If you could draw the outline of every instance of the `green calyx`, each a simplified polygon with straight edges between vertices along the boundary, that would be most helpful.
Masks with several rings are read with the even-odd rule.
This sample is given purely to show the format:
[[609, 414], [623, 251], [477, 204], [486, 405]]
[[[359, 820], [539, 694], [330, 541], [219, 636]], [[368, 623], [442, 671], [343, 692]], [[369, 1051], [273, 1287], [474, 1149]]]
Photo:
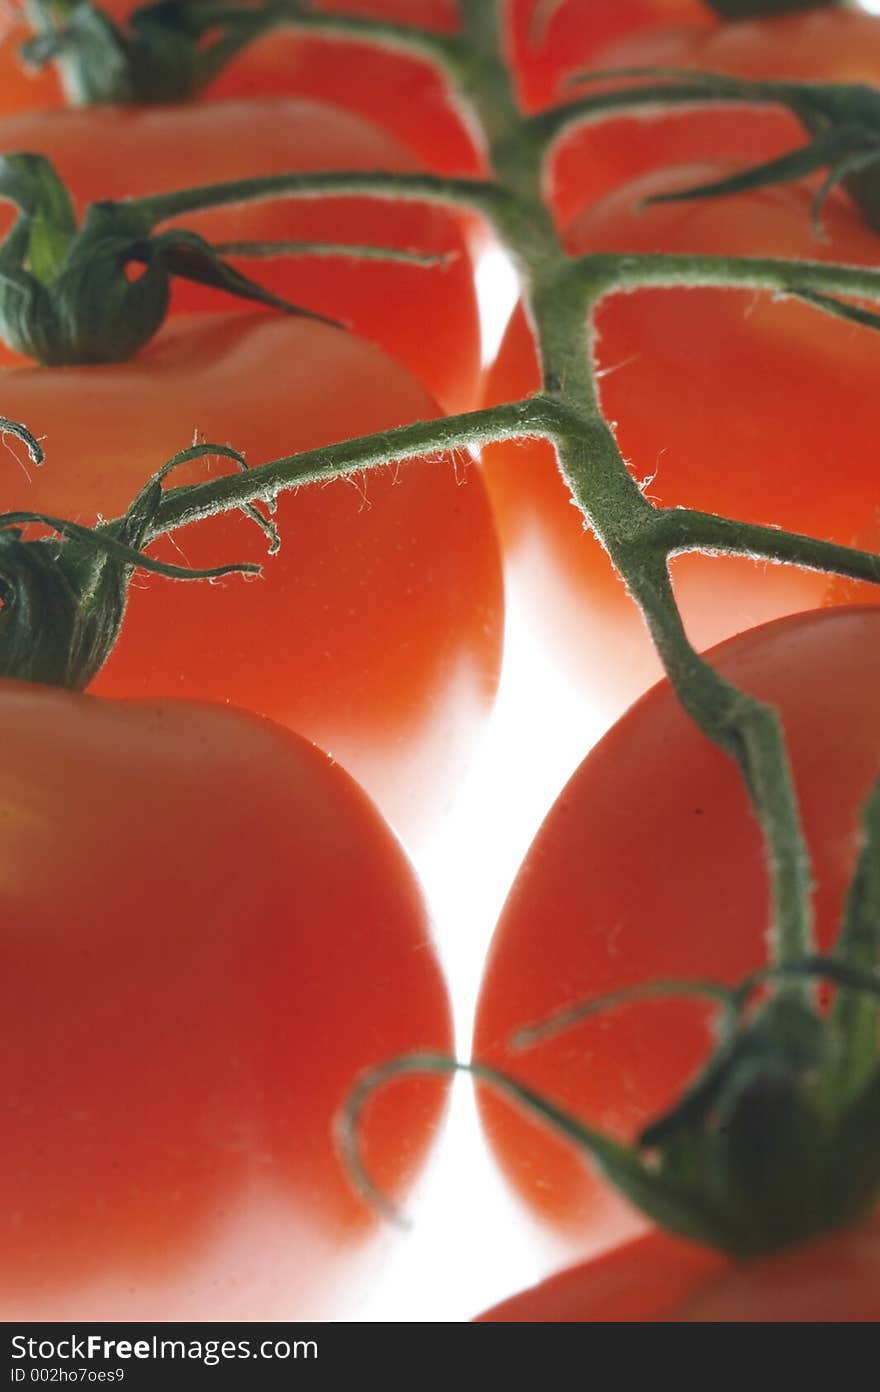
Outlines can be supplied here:
[[[651, 1217], [674, 1232], [747, 1259], [833, 1231], [870, 1214], [880, 1196], [880, 801], [879, 781], [865, 809], [861, 851], [850, 887], [833, 956], [787, 954], [734, 987], [699, 981], [652, 982], [573, 1006], [517, 1034], [514, 1047], [530, 1047], [579, 1022], [642, 999], [693, 995], [714, 1001], [721, 1011], [717, 1048], [677, 1105], [643, 1131], [635, 1150], [615, 1145], [585, 1127], [577, 1138], [608, 1178]], [[815, 1000], [817, 981], [834, 989], [833, 1007], [822, 1011]]]
[[266, 6], [217, 6], [185, 0], [162, 0], [135, 10], [124, 29], [88, 0], [29, 0], [29, 14], [36, 35], [21, 48], [23, 60], [34, 68], [56, 63], [69, 101], [78, 106], [109, 104], [154, 104], [183, 102], [197, 94], [248, 44], [279, 20], [274, 10]]
[[[155, 525], [163, 496], [162, 480], [172, 469], [201, 456], [223, 454], [245, 468], [243, 457], [226, 447], [205, 444], [184, 451], [159, 470], [135, 498], [124, 517], [95, 529], [39, 513], [23, 512], [0, 515], [0, 677], [41, 683], [82, 691], [102, 667], [117, 640], [125, 612], [129, 583], [138, 568], [176, 580], [213, 579], [235, 573], [259, 573], [254, 564], [230, 564], [201, 570], [160, 562], [143, 554], [143, 547], [162, 531]], [[24, 428], [2, 419], [3, 433], [13, 433], [25, 442], [35, 463], [42, 463], [42, 453]], [[277, 542], [270, 524], [254, 509], [248, 512], [269, 533], [274, 549]], [[55, 534], [28, 540], [26, 532], [35, 526]]]
[[[676, 997], [705, 999], [721, 1010], [715, 1050], [675, 1107], [644, 1129], [635, 1147], [617, 1142], [493, 1065], [422, 1054], [401, 1056], [365, 1074], [351, 1094], [339, 1124], [340, 1144], [352, 1177], [369, 1201], [388, 1211], [388, 1202], [375, 1188], [363, 1164], [359, 1141], [359, 1120], [370, 1095], [403, 1074], [466, 1072], [571, 1142], [631, 1202], [664, 1229], [746, 1261], [833, 1232], [870, 1215], [880, 1199], [880, 780], [865, 810], [862, 845], [834, 954], [795, 956], [755, 972], [734, 987], [703, 980], [648, 981], [563, 1008], [549, 1018], [519, 1030], [510, 1042], [513, 1049], [531, 1048], [577, 1024], [645, 1000]], [[834, 989], [832, 1008], [821, 1010], [815, 999], [817, 981]]]
[[[717, 1051], [676, 1108], [644, 1130], [635, 1149], [611, 1139], [498, 1068], [478, 1061], [466, 1065], [443, 1055], [405, 1054], [366, 1073], [354, 1088], [338, 1121], [339, 1145], [350, 1175], [367, 1200], [394, 1220], [400, 1217], [373, 1183], [363, 1161], [359, 1139], [360, 1118], [371, 1095], [399, 1076], [464, 1071], [570, 1142], [635, 1206], [665, 1230], [721, 1251], [738, 1260], [750, 1260], [834, 1232], [870, 1215], [880, 1200], [880, 1064], [876, 1055], [880, 976], [848, 966], [843, 959], [815, 957], [786, 970], [767, 969], [732, 990], [706, 982], [653, 983], [559, 1012], [560, 1027], [631, 1001], [665, 995], [702, 995], [725, 998], [726, 1017]], [[746, 1018], [746, 999], [776, 976], [800, 981], [821, 977], [838, 985], [838, 998], [830, 1016], [821, 1017], [798, 991], [780, 990]], [[840, 1024], [848, 1002], [857, 999], [871, 1058], [864, 1072], [852, 1067], [852, 1035]], [[555, 1032], [553, 1018], [518, 1035], [513, 1043], [532, 1043]]]
[[[741, 1258], [751, 1258], [825, 1234], [869, 1214], [880, 1195], [880, 1069], [876, 1064], [852, 1097], [838, 1092], [834, 1086], [845, 1045], [834, 1025], [820, 1018], [805, 1001], [781, 994], [759, 1010], [750, 1022], [734, 1030], [677, 1108], [644, 1131], [640, 1141], [642, 1165], [664, 1199], [663, 1220], [671, 1229]], [[880, 983], [866, 976], [860, 989], [878, 992]], [[675, 1194], [677, 1212], [670, 1211], [669, 1194]], [[873, 1001], [876, 1035], [876, 996]]]
[[[115, 644], [124, 613], [128, 583], [135, 567], [130, 560], [89, 547], [85, 528], [59, 543], [55, 537], [26, 541], [19, 521], [54, 525], [55, 521], [35, 514], [0, 517], [0, 675], [76, 690], [84, 689], [100, 669]], [[118, 531], [119, 544], [136, 552], [141, 542], [152, 499], [143, 498], [136, 503]]]
[[47, 366], [111, 363], [128, 360], [153, 337], [165, 319], [173, 276], [179, 276], [284, 312], [322, 319], [276, 296], [229, 265], [202, 237], [180, 228], [155, 234], [155, 221], [146, 201], [94, 203], [78, 225], [70, 196], [49, 161], [35, 154], [0, 155], [0, 197], [18, 207], [18, 217], [0, 248], [0, 337], [16, 352]]

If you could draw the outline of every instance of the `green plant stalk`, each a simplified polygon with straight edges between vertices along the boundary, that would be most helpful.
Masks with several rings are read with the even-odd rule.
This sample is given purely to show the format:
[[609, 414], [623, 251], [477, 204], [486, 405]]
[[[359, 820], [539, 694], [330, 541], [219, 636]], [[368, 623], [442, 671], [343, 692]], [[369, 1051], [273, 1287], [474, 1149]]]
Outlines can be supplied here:
[[[385, 465], [396, 465], [421, 456], [466, 450], [501, 441], [540, 438], [555, 444], [572, 424], [569, 408], [553, 396], [538, 394], [522, 401], [417, 423], [288, 456], [195, 485], [168, 488], [145, 535], [150, 539], [216, 514], [262, 501], [271, 503], [280, 493], [312, 483], [332, 481]], [[647, 555], [674, 555], [686, 551], [717, 551], [790, 564], [880, 585], [880, 556], [807, 536], [783, 532], [774, 527], [723, 518], [680, 507], [666, 509], [651, 507], [641, 513], [637, 536]], [[114, 529], [117, 523], [109, 522], [104, 529]]]
[[505, 193], [495, 183], [476, 179], [444, 177], [427, 174], [329, 171], [297, 174], [281, 174], [224, 182], [148, 197], [129, 199], [126, 205], [137, 212], [151, 227], [174, 218], [219, 207], [275, 200], [282, 198], [359, 197], [410, 201], [468, 208], [490, 217], [496, 217], [496, 208], [505, 202]]
[[[592, 318], [604, 295], [648, 285], [705, 285], [762, 289], [778, 294], [853, 295], [877, 300], [880, 278], [869, 270], [756, 258], [678, 257], [656, 255], [567, 258], [540, 195], [544, 158], [558, 131], [552, 114], [541, 121], [525, 120], [517, 109], [504, 60], [497, 11], [480, 0], [464, 0], [463, 37], [474, 57], [458, 74], [468, 103], [485, 129], [495, 184], [429, 180], [423, 187], [429, 198], [463, 197], [489, 216], [520, 270], [526, 306], [536, 337], [547, 393], [543, 409], [556, 402], [553, 420], [541, 422], [556, 448], [560, 469], [579, 507], [640, 606], [666, 671], [686, 709], [710, 738], [737, 760], [765, 838], [771, 886], [769, 948], [771, 964], [785, 966], [813, 953], [810, 865], [782, 734], [775, 712], [731, 688], [701, 659], [687, 639], [669, 582], [668, 557], [680, 544], [681, 529], [663, 554], [656, 513], [633, 480], [599, 411], [592, 347]], [[378, 436], [374, 446], [351, 443], [274, 467], [265, 497], [292, 482], [328, 476], [327, 469], [369, 467], [387, 461], [395, 444]], [[443, 448], [444, 442], [483, 443], [529, 427], [510, 407], [473, 416], [463, 441], [452, 426], [415, 429], [410, 438], [417, 451]], [[220, 480], [191, 491], [188, 501], [162, 504], [156, 519], [182, 520], [181, 506], [194, 516], [202, 506], [227, 506], [242, 488], [255, 489], [265, 485], [258, 469], [245, 477]], [[205, 205], [206, 190], [142, 202], [146, 215], [158, 221]], [[420, 182], [390, 180], [389, 190], [398, 185], [419, 196]], [[785, 978], [779, 991], [799, 993], [810, 987]], [[723, 529], [725, 549], [736, 549], [734, 523]], [[218, 187], [217, 200], [229, 201], [232, 186]], [[788, 560], [802, 545], [789, 542], [782, 547]], [[364, 176], [347, 187], [364, 188], [376, 176]], [[203, 505], [204, 487], [216, 489], [211, 502]], [[264, 181], [267, 194], [278, 191], [278, 180]], [[320, 176], [305, 176], [315, 189], [325, 182]], [[338, 188], [346, 176], [334, 176]]]
[[[118, 561], [134, 564], [128, 535], [137, 523], [136, 544], [221, 510], [239, 506], [265, 526], [254, 504], [287, 489], [414, 457], [531, 436], [549, 439], [571, 494], [639, 606], [679, 700], [700, 728], [738, 764], [764, 837], [770, 885], [767, 965], [736, 988], [716, 993], [724, 1009], [718, 1049], [676, 1106], [644, 1131], [639, 1150], [619, 1145], [496, 1070], [423, 1055], [393, 1061], [367, 1076], [349, 1102], [342, 1134], [351, 1169], [363, 1177], [356, 1141], [357, 1112], [370, 1091], [402, 1072], [468, 1070], [580, 1144], [623, 1192], [667, 1227], [745, 1258], [832, 1227], [866, 1211], [880, 1183], [874, 1152], [862, 1144], [865, 1124], [876, 1129], [878, 982], [876, 978], [880, 791], [868, 806], [864, 848], [850, 893], [837, 958], [820, 958], [813, 946], [810, 867], [779, 718], [772, 709], [736, 690], [696, 653], [687, 638], [669, 581], [668, 558], [686, 549], [719, 550], [800, 564], [877, 582], [880, 557], [683, 508], [654, 508], [631, 477], [601, 410], [592, 348], [595, 309], [605, 296], [647, 286], [711, 286], [795, 296], [817, 309], [878, 329], [880, 317], [862, 306], [880, 301], [880, 273], [861, 268], [760, 258], [606, 255], [568, 258], [541, 198], [542, 172], [558, 126], [521, 117], [502, 58], [498, 13], [483, 0], [462, 0], [462, 56], [457, 78], [485, 133], [494, 179], [481, 181], [367, 174], [285, 176], [132, 201], [127, 215], [149, 227], [172, 216], [240, 199], [346, 193], [409, 198], [474, 207], [490, 219], [516, 262], [542, 365], [544, 389], [526, 401], [406, 427], [300, 454], [207, 483], [160, 492], [161, 475], [152, 481], [135, 513], [98, 531], [129, 548]], [[768, 1078], [785, 1084], [786, 1106], [779, 1121], [758, 1106], [758, 1132], [748, 1105]], [[838, 986], [831, 1032], [811, 1004], [816, 981], [824, 978]], [[790, 1121], [811, 1159], [800, 1174], [792, 1170]], [[758, 1183], [750, 1160], [755, 1144], [766, 1147], [767, 1163]], [[19, 195], [23, 236], [29, 235], [30, 207]], [[25, 547], [7, 518], [8, 550]], [[48, 275], [60, 251], [52, 244], [46, 250]], [[751, 1012], [748, 997], [760, 986], [765, 995]], [[817, 1181], [824, 1199], [813, 1212]], [[26, 168], [19, 156], [9, 177]]]
[[[565, 374], [565, 392], [389, 432], [386, 436], [347, 442], [169, 495], [157, 514], [156, 529], [181, 524], [248, 499], [274, 497], [280, 488], [335, 477], [347, 472], [442, 449], [458, 448], [527, 435], [543, 436], [555, 444], [562, 469], [575, 498], [642, 609], [667, 672], [685, 707], [703, 731], [738, 762], [766, 839], [771, 880], [770, 961], [790, 967], [812, 951], [810, 868], [778, 717], [771, 709], [737, 691], [700, 658], [686, 638], [669, 584], [668, 557], [683, 550], [708, 549], [742, 553], [838, 571], [860, 579], [880, 581], [880, 558], [802, 537], [682, 509], [659, 510], [647, 502], [621, 459], [612, 435], [599, 413], [594, 384], [580, 385], [583, 406], [573, 407], [574, 374]], [[699, 258], [698, 283], [791, 292], [813, 279], [840, 293], [879, 294], [878, 276], [861, 268], [840, 268], [818, 263], [792, 268], [789, 263], [765, 259]], [[610, 287], [684, 283], [688, 258], [604, 256], [567, 263], [562, 281], [564, 302], [580, 325], [589, 322], [589, 307], [572, 294], [572, 281], [585, 280], [594, 305]], [[810, 992], [811, 982], [790, 976], [781, 978], [779, 991], [799, 995]], [[592, 356], [579, 328], [573, 349], [577, 362], [588, 365]], [[554, 314], [552, 299], [544, 311], [557, 336], [567, 317]]]

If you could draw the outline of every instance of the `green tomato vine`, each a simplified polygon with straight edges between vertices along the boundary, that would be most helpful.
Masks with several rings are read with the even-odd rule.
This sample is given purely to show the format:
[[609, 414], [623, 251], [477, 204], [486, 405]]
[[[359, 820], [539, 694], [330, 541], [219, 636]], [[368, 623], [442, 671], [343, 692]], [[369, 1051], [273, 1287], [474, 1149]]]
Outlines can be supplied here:
[[[406, 427], [303, 453], [206, 483], [151, 492], [147, 510], [94, 530], [119, 571], [154, 537], [218, 511], [272, 501], [279, 491], [433, 453], [529, 436], [548, 439], [572, 496], [638, 605], [680, 702], [704, 733], [737, 762], [764, 838], [770, 887], [766, 969], [733, 989], [702, 983], [656, 983], [653, 990], [710, 994], [722, 1011], [718, 1048], [680, 1104], [646, 1131], [640, 1147], [619, 1146], [493, 1069], [423, 1055], [397, 1060], [363, 1079], [347, 1108], [341, 1135], [352, 1169], [375, 1199], [358, 1154], [357, 1119], [370, 1092], [403, 1072], [469, 1069], [581, 1144], [617, 1185], [660, 1223], [744, 1257], [809, 1236], [872, 1207], [880, 1187], [880, 1079], [877, 965], [880, 940], [880, 784], [866, 812], [862, 850], [833, 956], [818, 956], [813, 931], [811, 867], [780, 720], [774, 710], [728, 684], [690, 645], [674, 598], [668, 562], [681, 551], [702, 550], [757, 556], [880, 583], [880, 557], [779, 530], [651, 503], [630, 474], [600, 408], [593, 350], [595, 309], [606, 296], [650, 286], [740, 288], [799, 298], [817, 310], [878, 328], [880, 318], [865, 306], [880, 303], [880, 270], [761, 258], [649, 254], [568, 256], [542, 197], [544, 171], [556, 140], [578, 123], [636, 107], [738, 101], [782, 102], [798, 115], [809, 139], [801, 151], [718, 186], [682, 191], [674, 196], [715, 196], [828, 168], [817, 207], [835, 182], [846, 182], [870, 224], [877, 226], [874, 176], [880, 166], [880, 97], [870, 89], [785, 83], [748, 84], [709, 75], [660, 73], [649, 84], [581, 97], [533, 117], [520, 113], [504, 57], [499, 3], [460, 0], [462, 30], [443, 36], [371, 21], [319, 16], [298, 3], [227, 12], [199, 6], [231, 44], [281, 22], [406, 48], [441, 65], [463, 112], [482, 133], [490, 177], [481, 180], [382, 174], [284, 175], [116, 204], [114, 234], [152, 238], [155, 225], [193, 210], [253, 197], [377, 196], [467, 207], [487, 219], [516, 265], [542, 368], [543, 390], [524, 401]], [[27, 199], [19, 193], [19, 235], [11, 250], [46, 294], [86, 232], [68, 220], [35, 269]], [[45, 56], [75, 52], [73, 21], [83, 7], [43, 3]], [[831, 980], [838, 990], [830, 1016], [815, 1013], [816, 980]], [[748, 1167], [757, 1129], [771, 1162], [759, 1184]], [[792, 1174], [791, 1145], [813, 1157]], [[754, 5], [717, 5], [722, 14], [755, 12]], [[806, 1203], [806, 1193], [825, 1186], [826, 1200]], [[69, 534], [62, 548], [88, 545], [88, 539]], [[573, 1017], [570, 1009], [548, 1027], [559, 1028]], [[586, 1004], [585, 1011], [612, 1007], [608, 1000]]]

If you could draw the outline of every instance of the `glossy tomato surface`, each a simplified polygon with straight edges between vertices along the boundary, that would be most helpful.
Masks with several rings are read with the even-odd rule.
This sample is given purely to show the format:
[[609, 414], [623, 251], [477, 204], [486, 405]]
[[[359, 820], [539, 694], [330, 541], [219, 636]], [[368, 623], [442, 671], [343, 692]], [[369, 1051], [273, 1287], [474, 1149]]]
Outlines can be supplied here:
[[526, 110], [540, 109], [571, 98], [572, 90], [568, 82], [580, 69], [596, 65], [596, 55], [612, 42], [631, 34], [668, 32], [669, 27], [686, 26], [688, 31], [712, 28], [714, 21], [699, 0], [587, 0], [507, 0], [506, 12], [508, 45], [518, 81], [520, 99]]
[[[502, 597], [498, 548], [487, 499], [477, 469], [439, 457], [280, 495], [275, 519], [283, 544], [274, 558], [255, 523], [235, 511], [186, 528], [154, 550], [167, 560], [202, 567], [243, 560], [265, 563], [262, 579], [183, 584], [136, 576], [121, 638], [94, 689], [115, 696], [183, 697], [233, 702], [269, 716], [319, 742], [346, 763], [403, 833], [412, 834], [460, 772], [494, 692], [501, 655]], [[19, 468], [9, 459], [3, 504], [87, 522], [120, 514], [157, 467], [197, 438], [242, 449], [252, 467], [288, 454], [437, 415], [436, 403], [404, 369], [352, 334], [303, 319], [268, 314], [176, 315], [134, 362], [104, 367], [12, 369], [3, 378], [4, 412], [43, 437], [48, 460], [41, 470]], [[235, 468], [227, 462], [201, 460], [170, 479], [184, 484]]]
[[[381, 49], [378, 45], [280, 27], [243, 49], [195, 99], [200, 102], [269, 95], [306, 97], [332, 103], [374, 121], [397, 136], [426, 166], [439, 172], [460, 173], [478, 172], [482, 164], [476, 143], [442, 76], [430, 63], [401, 50]], [[67, 105], [59, 77], [51, 66], [39, 73], [26, 70], [18, 53], [29, 34], [26, 23], [11, 12], [0, 42], [0, 111], [2, 115], [61, 108]], [[324, 2], [315, 10], [383, 20], [449, 33], [459, 25], [455, 0], [407, 0], [403, 3]], [[140, 6], [130, 0], [102, 0], [99, 8], [125, 28], [128, 16]]]
[[[606, 299], [597, 316], [601, 407], [615, 432], [623, 457], [650, 499], [661, 506], [685, 506], [845, 543], [867, 540], [877, 507], [872, 450], [874, 384], [880, 361], [880, 341], [873, 331], [831, 319], [803, 305], [739, 290], [646, 290]], [[614, 716], [661, 672], [642, 622], [601, 548], [583, 528], [547, 445], [515, 443], [485, 450], [485, 471], [504, 545], [528, 579], [531, 597], [563, 664]], [[828, 239], [819, 242], [810, 228], [810, 191], [797, 187], [766, 189], [728, 200], [644, 208], [641, 201], [672, 182], [682, 185], [721, 173], [717, 166], [689, 167], [637, 179], [580, 216], [567, 235], [572, 251], [634, 251], [787, 256], [872, 265], [877, 260], [878, 239], [861, 224], [843, 194], [828, 201], [824, 219]], [[673, 582], [689, 635], [701, 648], [761, 621], [823, 603], [829, 577], [793, 568], [763, 566], [747, 559], [690, 556], [673, 561]], [[520, 398], [539, 384], [531, 337], [520, 313], [513, 319], [485, 389], [487, 403]]]
[[[667, 683], [661, 683], [629, 710], [582, 763], [554, 805], [525, 859], [494, 934], [477, 1009], [474, 1057], [493, 1062], [599, 1128], [628, 1141], [673, 1103], [711, 1048], [711, 1009], [693, 1000], [642, 1002], [602, 1014], [524, 1051], [510, 1047], [512, 1033], [570, 1004], [636, 983], [682, 978], [734, 982], [766, 961], [768, 887], [761, 836], [735, 765], [692, 725]], [[880, 607], [804, 613], [757, 628], [715, 649], [708, 659], [731, 683], [776, 707], [781, 714], [813, 866], [817, 931], [822, 950], [832, 945], [857, 846], [861, 811], [880, 768]], [[622, 1231], [637, 1221], [569, 1146], [547, 1134], [486, 1092], [480, 1103], [489, 1138], [506, 1175], [530, 1207], [575, 1243], [587, 1243], [594, 1228], [618, 1220]]]
[[656, 1232], [630, 1242], [596, 1260], [571, 1269], [495, 1307], [480, 1317], [481, 1322], [815, 1322], [874, 1322], [880, 1317], [880, 1221], [745, 1266], [735, 1267], [712, 1253]]
[[[415, 204], [343, 199], [333, 201], [281, 200], [187, 216], [177, 222], [215, 242], [296, 240], [362, 243], [417, 250], [448, 259], [430, 269], [409, 265], [321, 258], [287, 258], [235, 263], [284, 298], [342, 321], [405, 363], [449, 410], [471, 405], [479, 371], [480, 341], [472, 269], [459, 222], [443, 209]], [[275, 173], [344, 170], [413, 172], [417, 161], [391, 136], [350, 113], [310, 101], [268, 97], [250, 102], [147, 110], [97, 110], [29, 115], [0, 122], [0, 152], [28, 151], [47, 155], [70, 188], [80, 211], [93, 201], [156, 194], [186, 187]], [[212, 290], [180, 284], [174, 296], [172, 310], [201, 309], [222, 312], [248, 305]], [[3, 228], [11, 223], [12, 210], [2, 212]]]
[[[880, 17], [855, 10], [823, 9], [750, 21], [674, 24], [638, 30], [596, 51], [589, 66], [603, 71], [621, 68], [657, 67], [723, 73], [754, 80], [771, 79], [877, 84], [880, 79]], [[740, 168], [763, 162], [802, 145], [806, 138], [802, 125], [780, 107], [739, 106], [642, 110], [631, 117], [584, 126], [561, 141], [554, 157], [551, 182], [553, 205], [563, 227], [573, 215], [621, 183], [649, 171], [688, 162], [728, 160]], [[568, 98], [601, 90], [593, 85], [570, 88]]]
[[8, 11], [0, 19], [0, 117], [30, 110], [50, 109], [62, 104], [60, 89], [54, 73], [46, 70], [37, 73], [25, 68], [19, 57], [20, 46], [29, 36], [27, 28], [14, 11]]
[[[480, 173], [484, 166], [478, 143], [441, 72], [430, 62], [392, 48], [283, 29], [251, 45], [202, 93], [202, 100], [271, 94], [304, 96], [331, 102], [368, 118], [388, 130], [416, 154], [425, 167], [440, 173], [463, 175]], [[376, 18], [448, 33], [458, 28], [457, 7], [451, 0], [410, 0], [406, 3], [336, 3], [326, 0], [315, 10]]]
[[[332, 1124], [359, 1070], [413, 1046], [450, 1047], [448, 1005], [418, 888], [397, 842], [362, 791], [328, 756], [300, 737], [244, 713], [187, 703], [110, 702], [17, 683], [0, 684], [5, 749], [0, 776], [6, 845], [2, 893], [3, 1151], [0, 1167], [5, 1260], [0, 1303], [5, 1319], [287, 1319], [329, 1308], [377, 1219], [355, 1194], [335, 1152]], [[419, 1166], [442, 1109], [443, 1087], [419, 1080], [386, 1092], [364, 1121], [373, 1171], [393, 1190], [403, 1188]]]
[[871, 83], [877, 81], [879, 18], [854, 5], [850, 10], [831, 6], [798, 13], [729, 22], [689, 23], [636, 31], [608, 44], [597, 55], [597, 67], [633, 66], [691, 68], [752, 78]]

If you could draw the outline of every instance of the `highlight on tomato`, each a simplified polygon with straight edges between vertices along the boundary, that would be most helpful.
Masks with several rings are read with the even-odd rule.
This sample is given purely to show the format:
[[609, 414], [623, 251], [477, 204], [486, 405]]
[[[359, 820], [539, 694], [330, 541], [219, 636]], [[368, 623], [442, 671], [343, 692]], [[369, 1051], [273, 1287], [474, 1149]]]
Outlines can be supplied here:
[[[684, 22], [636, 30], [593, 51], [589, 62], [581, 65], [585, 71], [654, 68], [725, 74], [746, 79], [878, 84], [880, 80], [880, 17], [855, 9], [834, 7], [746, 20], [709, 22], [705, 15]], [[728, 161], [741, 169], [775, 158], [806, 143], [806, 132], [793, 114], [782, 107], [755, 105], [652, 108], [647, 120], [644, 111], [579, 127], [560, 141], [552, 163], [552, 202], [563, 227], [574, 215], [622, 183], [660, 168], [704, 161]], [[567, 101], [602, 90], [594, 82], [569, 86], [565, 94]], [[613, 85], [634, 86], [632, 78]]]
[[[612, 1140], [658, 1146], [661, 1128], [674, 1144], [669, 1118], [724, 1035], [717, 997], [647, 994], [661, 981], [734, 985], [766, 964], [770, 891], [761, 834], [736, 765], [705, 737], [685, 713], [668, 682], [661, 682], [631, 708], [584, 760], [553, 806], [524, 861], [495, 930], [478, 1001], [472, 1056], [512, 1077]], [[860, 849], [863, 811], [880, 769], [880, 606], [807, 612], [760, 626], [712, 650], [707, 658], [726, 680], [780, 712], [812, 866], [818, 952], [829, 953], [836, 944], [850, 879]], [[528, 1211], [580, 1255], [617, 1242], [645, 1224], [573, 1148], [484, 1087], [478, 1095], [482, 1120], [495, 1158]], [[766, 1188], [770, 1225], [790, 1223], [809, 1237], [826, 1204], [855, 1204], [866, 1197], [844, 1164], [811, 1173], [821, 1148], [781, 1083], [765, 1090], [770, 1113], [757, 1104], [734, 1124], [746, 1128], [738, 1160], [744, 1209]], [[625, 993], [615, 1004], [516, 1047], [517, 1032], [608, 994]], [[645, 1240], [645, 1290], [673, 1300], [677, 1291], [664, 1267], [669, 1245], [659, 1238]], [[767, 1251], [764, 1234], [735, 1219], [715, 1245], [753, 1257]], [[876, 1124], [876, 1074], [862, 1120], [842, 1125], [854, 1152], [869, 1168], [866, 1128]], [[730, 1175], [707, 1141], [702, 1163], [716, 1180], [719, 1210]], [[720, 1258], [687, 1257], [688, 1273], [717, 1269]], [[620, 1306], [639, 1318], [639, 1296], [621, 1285]], [[621, 1258], [627, 1283], [643, 1259]], [[840, 1081], [830, 1100], [847, 1097], [849, 1081]], [[818, 980], [819, 1000], [828, 1004], [830, 983]], [[779, 1246], [793, 1240], [787, 1227]]]
[[[267, 555], [267, 541], [253, 521], [238, 510], [213, 516], [155, 544], [151, 555], [201, 568], [246, 560], [264, 565], [261, 579], [248, 582], [237, 575], [213, 584], [175, 584], [154, 576], [135, 577], [119, 642], [91, 689], [118, 697], [174, 697], [229, 702], [264, 714], [313, 739], [343, 761], [405, 837], [424, 832], [466, 762], [494, 696], [500, 663], [503, 605], [499, 552], [490, 509], [478, 472], [466, 459], [419, 460], [354, 478], [282, 493], [272, 518], [282, 541], [277, 556]], [[42, 438], [48, 458], [40, 470], [7, 462], [3, 505], [86, 523], [121, 516], [159, 465], [197, 438], [241, 449], [251, 467], [302, 450], [437, 416], [438, 405], [404, 368], [353, 334], [304, 318], [238, 313], [174, 316], [132, 362], [65, 368], [24, 367], [6, 370], [2, 379], [4, 411]], [[226, 459], [201, 459], [175, 472], [169, 484], [195, 483], [235, 468]]]
[[880, 1223], [876, 1221], [744, 1266], [734, 1265], [709, 1251], [659, 1233], [645, 1235], [512, 1297], [480, 1316], [480, 1322], [865, 1322], [880, 1319]]
[[[850, 544], [865, 535], [877, 508], [872, 452], [873, 388], [880, 352], [873, 332], [817, 313], [805, 305], [733, 290], [651, 290], [609, 298], [598, 308], [596, 345], [602, 411], [613, 426], [622, 454], [650, 499], [665, 507], [681, 505]], [[604, 714], [615, 716], [660, 675], [660, 666], [643, 623], [604, 553], [572, 506], [549, 445], [533, 441], [486, 448], [483, 467], [511, 572], [527, 576], [529, 602], [539, 614], [557, 661], [596, 701]], [[822, 216], [827, 239], [818, 241], [811, 227], [811, 191], [800, 186], [778, 186], [723, 199], [645, 206], [645, 199], [673, 187], [703, 182], [724, 171], [703, 165], [645, 175], [580, 214], [566, 238], [572, 253], [610, 250], [789, 256], [871, 265], [876, 261], [878, 243], [841, 192], [829, 197]], [[824, 575], [737, 558], [686, 555], [672, 561], [673, 584], [690, 638], [702, 648], [762, 621], [822, 604], [835, 595]], [[487, 404], [520, 398], [540, 385], [534, 351], [521, 309], [510, 325], [483, 392]]]
[[[378, 1225], [375, 1213], [354, 1193], [334, 1146], [333, 1120], [360, 1069], [413, 1043], [449, 1047], [449, 1009], [419, 890], [397, 841], [355, 782], [328, 756], [299, 736], [245, 713], [186, 702], [113, 702], [17, 682], [2, 682], [0, 700], [5, 741], [0, 777], [6, 849], [3, 912], [4, 1141], [0, 1169], [6, 1259], [0, 1281], [0, 1308], [6, 1320], [231, 1320], [328, 1316], [341, 1308]], [[410, 1185], [436, 1131], [444, 1096], [442, 1083], [412, 1079], [378, 1099], [365, 1121], [365, 1143], [392, 1193]]]
[[[296, 241], [398, 248], [436, 258], [432, 265], [318, 255], [252, 260], [229, 255], [231, 264], [283, 298], [347, 324], [404, 363], [450, 411], [473, 405], [479, 375], [480, 335], [472, 266], [459, 219], [443, 208], [408, 202], [344, 197], [339, 199], [276, 199], [200, 212], [170, 221], [217, 243]], [[393, 137], [353, 115], [312, 101], [270, 97], [215, 105], [116, 111], [110, 121], [103, 109], [29, 114], [0, 122], [0, 155], [25, 150], [48, 158], [68, 188], [80, 217], [95, 202], [147, 196], [267, 174], [352, 170], [414, 173], [418, 163]], [[173, 293], [172, 309], [228, 312], [236, 303], [203, 286], [180, 282]], [[0, 208], [0, 234], [11, 226], [13, 214]]]

